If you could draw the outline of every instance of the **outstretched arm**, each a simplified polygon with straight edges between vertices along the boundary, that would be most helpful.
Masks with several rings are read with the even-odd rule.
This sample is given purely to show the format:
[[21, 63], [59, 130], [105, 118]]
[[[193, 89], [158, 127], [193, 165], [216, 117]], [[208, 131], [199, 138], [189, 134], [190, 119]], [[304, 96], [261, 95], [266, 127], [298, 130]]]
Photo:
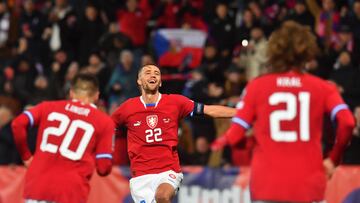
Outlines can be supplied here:
[[204, 105], [204, 114], [205, 114], [214, 118], [231, 118], [236, 115], [236, 110], [237, 109], [224, 106], [218, 105]]

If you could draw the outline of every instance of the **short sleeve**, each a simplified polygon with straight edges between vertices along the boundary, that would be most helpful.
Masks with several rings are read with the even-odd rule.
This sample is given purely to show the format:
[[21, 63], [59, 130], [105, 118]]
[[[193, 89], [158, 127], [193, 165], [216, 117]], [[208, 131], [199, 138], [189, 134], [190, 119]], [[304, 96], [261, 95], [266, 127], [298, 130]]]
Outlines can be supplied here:
[[27, 117], [29, 119], [29, 123], [31, 127], [34, 126], [38, 126], [41, 119], [42, 112], [43, 112], [47, 105], [46, 101], [41, 103], [33, 107], [31, 107], [23, 112]]
[[325, 104], [326, 112], [330, 114], [331, 118], [331, 120], [335, 120], [337, 113], [342, 110], [347, 109], [348, 109], [348, 107], [343, 100], [338, 91], [335, 85], [333, 85], [329, 84], [327, 93], [325, 101]]
[[184, 96], [180, 95], [172, 95], [173, 98], [176, 103], [179, 107], [179, 117], [182, 118], [186, 117], [187, 116], [193, 111], [194, 107], [194, 102], [190, 99]]
[[114, 125], [113, 121], [109, 118], [105, 119], [104, 120], [104, 125], [100, 132], [98, 132], [97, 144], [96, 147], [96, 158], [112, 158], [112, 154], [114, 146], [114, 133], [115, 135], [114, 129]]
[[256, 90], [254, 82], [250, 82], [244, 90], [241, 96], [241, 98], [239, 102], [236, 107], [237, 111], [236, 115], [232, 118], [232, 122], [241, 126], [246, 129], [250, 129], [250, 125], [253, 121], [255, 117], [256, 107], [256, 103], [255, 90]]

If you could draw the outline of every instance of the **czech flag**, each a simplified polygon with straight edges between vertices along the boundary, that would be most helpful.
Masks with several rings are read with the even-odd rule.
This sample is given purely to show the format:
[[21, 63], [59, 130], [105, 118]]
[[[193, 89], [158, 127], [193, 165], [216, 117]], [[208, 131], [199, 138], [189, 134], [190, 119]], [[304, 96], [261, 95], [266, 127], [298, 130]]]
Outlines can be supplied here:
[[159, 29], [155, 34], [153, 41], [155, 50], [158, 57], [158, 61], [160, 66], [165, 67], [182, 67], [197, 68], [201, 63], [203, 53], [203, 49], [206, 41], [207, 33], [203, 31], [199, 30], [189, 29]]

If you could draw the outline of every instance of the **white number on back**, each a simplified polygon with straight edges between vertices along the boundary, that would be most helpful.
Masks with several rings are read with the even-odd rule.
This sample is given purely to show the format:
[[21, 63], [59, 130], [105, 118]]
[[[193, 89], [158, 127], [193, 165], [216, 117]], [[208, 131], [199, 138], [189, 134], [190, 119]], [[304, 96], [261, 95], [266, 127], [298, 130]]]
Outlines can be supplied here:
[[157, 128], [153, 129], [148, 129], [145, 131], [146, 137], [146, 142], [149, 143], [156, 142], [154, 141], [158, 142], [162, 141], [162, 138], [160, 137], [162, 134], [161, 128]]
[[281, 142], [293, 142], [297, 141], [298, 137], [297, 132], [288, 130], [286, 131], [280, 129], [280, 121], [289, 121], [293, 120], [297, 116], [299, 111], [300, 116], [299, 120], [300, 124], [299, 128], [300, 132], [299, 131], [300, 136], [299, 137], [301, 141], [309, 141], [310, 137], [309, 132], [309, 116], [310, 92], [299, 92], [298, 98], [300, 105], [297, 109], [297, 96], [291, 93], [282, 92], [278, 92], [272, 94], [269, 98], [269, 105], [277, 105], [281, 103], [286, 103], [286, 109], [282, 110], [277, 110], [273, 111], [270, 115], [270, 133], [271, 137], [274, 141]]
[[[57, 153], [59, 147], [53, 144], [48, 143], [48, 139], [49, 135], [60, 136], [65, 135], [60, 147], [59, 151], [61, 155], [72, 160], [80, 160], [83, 155], [90, 140], [94, 132], [94, 127], [90, 124], [84, 121], [80, 120], [73, 120], [71, 123], [69, 117], [63, 114], [57, 112], [53, 112], [48, 115], [47, 121], [59, 121], [60, 123], [58, 127], [48, 127], [44, 130], [41, 144], [40, 145], [40, 149], [45, 152]], [[75, 151], [70, 150], [69, 147], [78, 129], [85, 131], [78, 146]]]

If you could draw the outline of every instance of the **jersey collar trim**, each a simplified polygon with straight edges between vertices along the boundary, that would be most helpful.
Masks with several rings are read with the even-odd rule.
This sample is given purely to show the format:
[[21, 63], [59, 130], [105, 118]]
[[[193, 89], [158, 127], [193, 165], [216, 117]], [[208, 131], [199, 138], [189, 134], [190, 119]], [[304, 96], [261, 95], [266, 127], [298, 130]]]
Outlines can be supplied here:
[[142, 97], [143, 96], [140, 96], [140, 100], [142, 104], [143, 104], [145, 109], [148, 107], [152, 107], [156, 108], [161, 99], [162, 96], [160, 92], [157, 100], [156, 103], [150, 103], [151, 105], [146, 104]]

